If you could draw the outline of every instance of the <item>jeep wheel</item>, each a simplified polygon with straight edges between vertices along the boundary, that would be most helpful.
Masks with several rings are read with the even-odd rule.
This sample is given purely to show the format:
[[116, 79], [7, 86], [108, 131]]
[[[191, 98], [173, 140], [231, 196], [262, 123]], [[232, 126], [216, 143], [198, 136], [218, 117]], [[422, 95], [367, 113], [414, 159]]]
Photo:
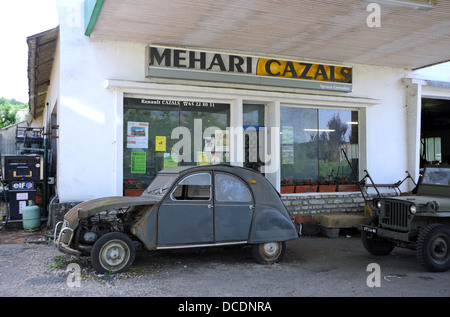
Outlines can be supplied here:
[[450, 228], [442, 224], [431, 224], [420, 231], [417, 241], [417, 251], [416, 255], [419, 263], [429, 271], [436, 272], [440, 272], [447, 271], [450, 267]]
[[280, 242], [275, 242], [256, 244], [252, 245], [252, 254], [258, 263], [265, 264], [270, 264], [275, 263], [279, 261], [283, 258], [285, 251], [286, 246], [284, 241]]
[[91, 252], [91, 260], [93, 268], [99, 273], [117, 273], [125, 271], [129, 269], [134, 261], [136, 252], [132, 240], [125, 234], [117, 232], [111, 232], [102, 236], [95, 242]]
[[[373, 255], [386, 255], [390, 253], [394, 249], [395, 245], [390, 241], [383, 238], [378, 237], [371, 233], [364, 231], [361, 232], [361, 237], [363, 245], [367, 251]], [[378, 216], [376, 214], [367, 219], [365, 224], [372, 226], [378, 226]]]

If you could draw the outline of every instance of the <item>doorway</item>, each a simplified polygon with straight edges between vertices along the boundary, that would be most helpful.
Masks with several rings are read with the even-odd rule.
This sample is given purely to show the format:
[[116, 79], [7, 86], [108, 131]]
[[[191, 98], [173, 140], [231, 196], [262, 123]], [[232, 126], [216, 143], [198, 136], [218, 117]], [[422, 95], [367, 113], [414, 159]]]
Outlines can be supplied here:
[[264, 138], [265, 134], [265, 104], [243, 104], [243, 118], [244, 140], [244, 162], [243, 166], [254, 170], [261, 173], [264, 164], [265, 142]]
[[450, 100], [440, 99], [422, 98], [421, 123], [421, 137], [420, 160], [420, 168], [422, 168], [428, 164], [450, 164]]

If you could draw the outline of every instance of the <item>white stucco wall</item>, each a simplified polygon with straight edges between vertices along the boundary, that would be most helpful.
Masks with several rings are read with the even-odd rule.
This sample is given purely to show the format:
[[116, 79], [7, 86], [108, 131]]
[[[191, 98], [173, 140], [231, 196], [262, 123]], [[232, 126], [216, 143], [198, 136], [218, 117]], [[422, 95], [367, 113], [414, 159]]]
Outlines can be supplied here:
[[104, 88], [105, 78], [135, 79], [144, 76], [144, 69], [141, 62], [144, 57], [144, 45], [139, 44], [91, 42], [84, 34], [83, 0], [75, 1], [59, 1], [58, 7], [60, 30], [59, 99], [57, 105], [57, 111], [59, 122], [59, 137], [57, 183], [60, 202], [79, 201], [99, 197], [118, 194], [116, 183], [123, 181], [117, 179], [116, 157], [117, 153], [116, 126], [117, 112], [114, 94]]
[[367, 130], [366, 143], [367, 154], [366, 163], [366, 168], [376, 183], [383, 184], [395, 183], [406, 176], [405, 172], [407, 168], [409, 157], [415, 154], [410, 152], [407, 144], [408, 134], [407, 135], [408, 120], [406, 102], [406, 87], [401, 80], [411, 73], [404, 69], [396, 69], [388, 67], [366, 66], [355, 65], [353, 69], [353, 82], [354, 87], [352, 95], [363, 97], [376, 98], [380, 100], [379, 104], [367, 108], [366, 118], [366, 132]]
[[[145, 77], [145, 44], [113, 42], [94, 42], [84, 35], [84, 19], [82, 15], [84, 0], [58, 1], [58, 7], [60, 26], [60, 48], [58, 52], [57, 73], [51, 87], [51, 108], [56, 104], [59, 123], [59, 137], [57, 183], [60, 202], [80, 201], [104, 196], [121, 195], [122, 173], [122, 98], [127, 89], [117, 89], [106, 86], [112, 80], [123, 81], [128, 86], [135, 86], [128, 91], [144, 93], [147, 87], [153, 87]], [[272, 93], [268, 87], [262, 92], [233, 89], [232, 85], [219, 85], [222, 87], [204, 89], [197, 87], [183, 89], [187, 90], [191, 89], [190, 97], [200, 94], [205, 98], [229, 98], [238, 109], [244, 98], [260, 98], [267, 101], [268, 106], [279, 107], [282, 102], [293, 101], [302, 99], [324, 106], [361, 107], [360, 132], [365, 141], [360, 145], [362, 154], [361, 173], [366, 168], [377, 183], [393, 183], [404, 178], [412, 154], [408, 146], [408, 110], [406, 104], [407, 92], [402, 79], [411, 75], [409, 70], [373, 66], [353, 65], [353, 92], [348, 94], [313, 91], [287, 90], [285, 94], [281, 92]], [[374, 105], [363, 104], [357, 101], [364, 98], [380, 100]], [[279, 181], [276, 175], [271, 175], [273, 182]], [[167, 90], [176, 89], [168, 85]], [[306, 94], [298, 95], [294, 92], [302, 92]]]

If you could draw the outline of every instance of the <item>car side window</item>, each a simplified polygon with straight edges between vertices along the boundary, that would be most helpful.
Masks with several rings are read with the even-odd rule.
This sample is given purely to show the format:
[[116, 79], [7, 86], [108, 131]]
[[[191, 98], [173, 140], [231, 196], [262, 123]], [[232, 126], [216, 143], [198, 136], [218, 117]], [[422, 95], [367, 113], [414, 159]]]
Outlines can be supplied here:
[[211, 199], [211, 175], [208, 173], [199, 173], [195, 174], [189, 175], [180, 180], [171, 194], [171, 200], [203, 200], [207, 201]]
[[215, 187], [216, 189], [215, 193], [215, 197], [217, 201], [226, 202], [249, 202], [252, 200], [250, 191], [244, 183], [238, 178], [234, 176], [226, 174], [218, 173], [215, 176]]

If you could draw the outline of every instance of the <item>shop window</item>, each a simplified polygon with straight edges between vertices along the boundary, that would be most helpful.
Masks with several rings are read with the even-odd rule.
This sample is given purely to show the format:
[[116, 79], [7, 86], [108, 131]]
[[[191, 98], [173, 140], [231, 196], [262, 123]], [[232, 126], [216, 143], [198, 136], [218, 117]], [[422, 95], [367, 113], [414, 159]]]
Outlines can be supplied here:
[[[228, 164], [228, 147], [219, 145], [216, 141], [216, 132], [226, 131], [230, 120], [230, 108], [229, 104], [205, 102], [162, 100], [124, 97], [123, 166], [124, 180], [132, 180], [142, 183], [144, 187], [148, 186], [155, 177], [157, 172], [166, 168], [181, 165], [207, 165], [217, 163]], [[172, 156], [172, 148], [181, 141], [188, 146], [181, 147], [177, 153], [184, 158]], [[172, 133], [175, 129], [181, 127], [185, 130], [186, 135], [177, 135], [177, 138], [172, 138]], [[226, 137], [220, 139], [226, 141]]]
[[352, 170], [341, 150], [344, 149], [354, 170], [358, 172], [358, 115], [357, 111], [346, 110], [281, 107], [281, 177], [282, 181], [289, 179], [293, 182], [299, 184], [310, 180], [315, 183], [328, 181], [339, 182], [346, 178], [355, 181], [359, 175], [352, 176]]

